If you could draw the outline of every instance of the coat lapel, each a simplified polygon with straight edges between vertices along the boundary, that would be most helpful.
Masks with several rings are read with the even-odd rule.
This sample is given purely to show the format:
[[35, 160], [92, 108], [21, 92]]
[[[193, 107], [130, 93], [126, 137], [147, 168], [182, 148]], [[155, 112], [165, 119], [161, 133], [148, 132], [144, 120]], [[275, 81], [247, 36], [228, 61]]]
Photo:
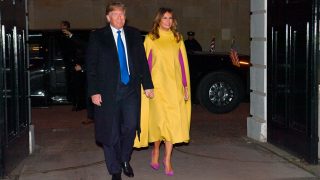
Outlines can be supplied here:
[[[108, 58], [104, 59], [107, 61], [111, 61], [111, 63], [115, 65], [115, 67], [119, 68], [120, 67], [119, 64], [117, 49], [115, 41], [113, 35], [110, 25], [107, 25], [104, 30], [101, 37], [102, 38], [101, 41], [103, 45], [102, 50], [102, 51], [107, 52], [111, 52], [108, 54]], [[106, 50], [103, 50], [104, 49]]]
[[103, 40], [104, 44], [109, 45], [107, 46], [112, 46], [114, 51], [117, 53], [116, 43], [115, 43], [111, 28], [108, 24], [105, 28], [105, 30], [103, 32]]
[[[105, 47], [109, 49], [112, 48], [112, 51], [115, 58], [114, 59], [117, 59], [117, 62], [114, 63], [118, 64], [118, 58], [117, 49], [115, 41], [113, 35], [110, 25], [108, 25], [105, 28], [104, 32], [103, 30], [103, 44], [105, 44]], [[128, 29], [129, 28], [124, 27], [125, 38], [126, 40], [127, 53], [128, 63], [129, 61], [130, 74], [134, 73], [134, 67], [132, 58], [131, 60], [132, 54], [133, 44], [134, 44], [132, 36]]]

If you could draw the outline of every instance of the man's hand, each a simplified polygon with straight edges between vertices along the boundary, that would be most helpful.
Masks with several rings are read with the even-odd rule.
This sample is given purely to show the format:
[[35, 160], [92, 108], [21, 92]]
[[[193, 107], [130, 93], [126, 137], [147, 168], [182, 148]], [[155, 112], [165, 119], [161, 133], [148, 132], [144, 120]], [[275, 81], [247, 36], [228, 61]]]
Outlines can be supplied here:
[[98, 106], [101, 106], [102, 100], [101, 95], [100, 94], [96, 94], [91, 96], [92, 103]]
[[81, 65], [77, 64], [76, 63], [75, 68], [74, 66], [75, 71], [81, 71], [82, 69]]
[[150, 98], [150, 99], [154, 97], [154, 93], [153, 89], [147, 89], [145, 90], [144, 91], [145, 95], [149, 98]]

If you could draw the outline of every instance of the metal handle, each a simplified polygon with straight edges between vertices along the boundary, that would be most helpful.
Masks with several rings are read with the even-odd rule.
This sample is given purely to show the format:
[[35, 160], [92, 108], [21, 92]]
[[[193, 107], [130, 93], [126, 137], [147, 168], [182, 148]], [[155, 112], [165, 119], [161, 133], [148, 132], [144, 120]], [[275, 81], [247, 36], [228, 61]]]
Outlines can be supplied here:
[[307, 22], [306, 31], [307, 32], [306, 35], [306, 56], [307, 62], [309, 59], [309, 50], [310, 36], [310, 31], [309, 33], [310, 27], [309, 22]]

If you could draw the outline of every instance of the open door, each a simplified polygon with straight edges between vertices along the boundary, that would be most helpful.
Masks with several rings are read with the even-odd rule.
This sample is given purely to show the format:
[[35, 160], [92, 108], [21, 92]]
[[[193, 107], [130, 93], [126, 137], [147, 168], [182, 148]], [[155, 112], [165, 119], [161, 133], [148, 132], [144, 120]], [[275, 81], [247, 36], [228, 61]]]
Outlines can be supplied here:
[[317, 68], [319, 36], [319, 22], [317, 12], [319, 11], [318, 6], [318, 0], [270, 0], [268, 3], [268, 18], [267, 34], [268, 32], [267, 67], [268, 71], [267, 90], [268, 96], [267, 105], [268, 141], [273, 144], [286, 149], [303, 158], [309, 163], [314, 164], [318, 164], [318, 147], [317, 116], [318, 98], [317, 94], [318, 88]]

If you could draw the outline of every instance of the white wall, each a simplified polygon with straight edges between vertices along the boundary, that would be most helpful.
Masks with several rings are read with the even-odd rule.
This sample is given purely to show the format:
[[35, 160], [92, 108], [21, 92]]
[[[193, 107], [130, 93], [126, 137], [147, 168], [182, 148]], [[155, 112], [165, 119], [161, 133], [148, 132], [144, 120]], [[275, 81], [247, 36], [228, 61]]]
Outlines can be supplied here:
[[254, 139], [258, 141], [265, 142], [267, 141], [267, 52], [267, 0], [251, 0], [251, 24], [250, 35], [252, 40], [250, 44], [251, 48], [251, 60], [252, 66], [250, 69], [250, 88], [252, 91], [250, 94], [251, 101], [250, 106], [250, 114], [251, 116], [247, 118], [247, 136]]

